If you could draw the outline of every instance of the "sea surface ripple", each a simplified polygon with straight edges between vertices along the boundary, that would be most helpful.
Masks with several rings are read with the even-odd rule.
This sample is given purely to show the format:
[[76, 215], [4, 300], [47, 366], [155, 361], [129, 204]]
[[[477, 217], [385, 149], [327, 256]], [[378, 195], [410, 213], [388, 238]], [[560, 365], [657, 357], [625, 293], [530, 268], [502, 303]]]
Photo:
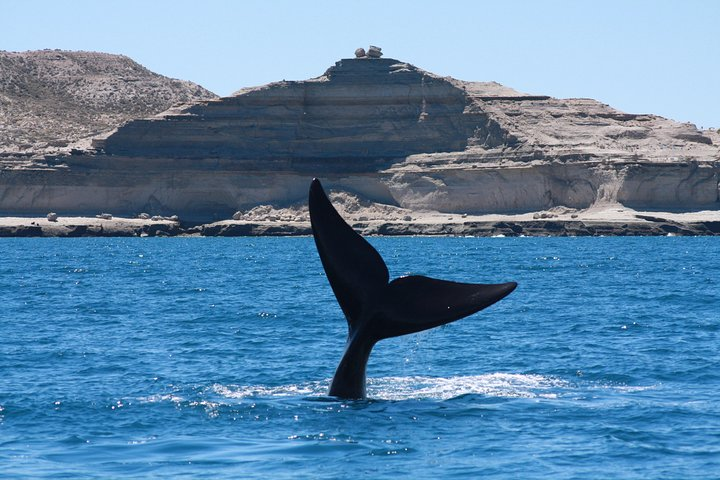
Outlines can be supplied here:
[[519, 282], [517, 291], [485, 311], [442, 328], [379, 342], [369, 360], [367, 401], [340, 401], [326, 396], [329, 383], [344, 346], [347, 326], [324, 275], [311, 238], [267, 238], [2, 239], [0, 263], [0, 478], [556, 478], [718, 478], [720, 472], [720, 238], [372, 238], [393, 275], [418, 274], [477, 283]]

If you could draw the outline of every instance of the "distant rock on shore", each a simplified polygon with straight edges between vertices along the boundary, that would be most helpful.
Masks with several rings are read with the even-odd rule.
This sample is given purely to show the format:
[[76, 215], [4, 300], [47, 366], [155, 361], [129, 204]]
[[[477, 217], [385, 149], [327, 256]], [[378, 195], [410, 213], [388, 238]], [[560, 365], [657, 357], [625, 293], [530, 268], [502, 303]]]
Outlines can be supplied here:
[[[675, 236], [720, 235], [720, 220], [694, 219], [687, 221], [678, 221], [657, 217], [638, 215], [628, 221], [561, 219], [532, 220], [512, 218], [498, 219], [470, 219], [465, 221], [454, 218], [443, 222], [421, 216], [405, 221], [394, 218], [387, 220], [348, 219], [354, 229], [364, 235], [394, 235], [511, 237], [554, 236], [558, 237], [601, 236]], [[204, 236], [283, 236], [312, 235], [310, 222], [299, 218], [278, 218], [227, 220], [199, 225], [185, 224], [165, 219], [146, 219], [75, 217], [52, 220], [41, 218], [5, 218], [0, 218], [0, 237], [87, 237]]]
[[[436, 75], [401, 61], [358, 50], [353, 58], [341, 59], [321, 76], [304, 81], [284, 81], [242, 90], [227, 98], [208, 98], [199, 87], [184, 85], [200, 100], [156, 114], [133, 114], [136, 118], [93, 138], [92, 143], [76, 144], [70, 154], [46, 154], [19, 162], [6, 148], [0, 151], [0, 212], [31, 215], [51, 211], [64, 215], [94, 213], [172, 215], [202, 223], [231, 218], [235, 212], [266, 206], [272, 212], [305, 200], [310, 178], [321, 177], [328, 188], [356, 195], [366, 206], [368, 220], [382, 220], [391, 207], [412, 218], [412, 212], [427, 211], [467, 214], [537, 212], [559, 207], [580, 210], [615, 204], [648, 210], [687, 211], [699, 209], [719, 211], [720, 139], [716, 133], [649, 114], [628, 114], [591, 99], [561, 99], [521, 93], [493, 82], [468, 82]], [[133, 96], [152, 99], [169, 90], [140, 82]], [[88, 99], [106, 83], [87, 85]], [[191, 95], [178, 84], [170, 83], [176, 95]], [[122, 56], [130, 71], [143, 69]], [[110, 82], [135, 85], [112, 74]], [[46, 111], [39, 105], [34, 118], [42, 118]], [[73, 53], [59, 52], [57, 56], [74, 60]], [[17, 119], [10, 129], [24, 130]], [[60, 101], [52, 100], [53, 109], [60, 111]]]

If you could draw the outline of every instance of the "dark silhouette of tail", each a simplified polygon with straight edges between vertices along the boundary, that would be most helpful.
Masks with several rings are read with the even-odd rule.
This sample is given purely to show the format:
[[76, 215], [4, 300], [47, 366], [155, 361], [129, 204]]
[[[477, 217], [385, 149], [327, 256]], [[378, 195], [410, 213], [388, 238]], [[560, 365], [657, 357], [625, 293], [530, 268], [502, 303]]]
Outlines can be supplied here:
[[318, 179], [313, 179], [309, 194], [309, 208], [314, 239], [329, 282], [348, 323], [349, 332], [346, 350], [333, 378], [329, 394], [341, 398], [364, 398], [366, 365], [371, 351], [376, 342], [383, 339], [417, 332], [452, 322], [484, 309], [511, 293], [518, 285], [514, 282], [499, 284], [468, 284], [417, 276], [400, 277], [390, 282], [387, 268], [380, 254], [344, 221], [331, 204]]

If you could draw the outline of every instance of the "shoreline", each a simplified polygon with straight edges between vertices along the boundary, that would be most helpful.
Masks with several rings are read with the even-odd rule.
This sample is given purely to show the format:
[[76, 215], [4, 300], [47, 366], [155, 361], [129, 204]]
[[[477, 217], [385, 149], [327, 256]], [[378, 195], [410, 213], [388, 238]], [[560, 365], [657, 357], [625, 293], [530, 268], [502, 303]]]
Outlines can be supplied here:
[[[636, 211], [616, 204], [579, 211], [554, 213], [550, 211], [510, 215], [464, 215], [435, 212], [413, 212], [411, 220], [390, 220], [358, 214], [346, 221], [363, 236], [395, 236], [416, 235], [439, 236], [635, 236], [720, 236], [720, 209], [681, 213]], [[149, 219], [119, 217], [105, 218], [75, 216], [71, 217], [59, 216], [55, 222], [43, 217], [9, 217], [0, 217], [0, 237], [109, 237], [270, 236], [299, 236], [312, 234], [309, 221], [297, 219], [290, 221], [280, 219], [224, 220], [205, 224], [187, 223], [167, 218]]]

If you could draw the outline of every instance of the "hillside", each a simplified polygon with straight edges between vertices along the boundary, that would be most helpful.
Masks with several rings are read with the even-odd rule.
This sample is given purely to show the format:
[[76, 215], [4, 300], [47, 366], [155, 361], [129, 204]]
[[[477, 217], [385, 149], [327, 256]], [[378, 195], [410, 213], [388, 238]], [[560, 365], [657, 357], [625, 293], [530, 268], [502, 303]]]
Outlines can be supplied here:
[[73, 52], [54, 50], [23, 52], [0, 52], [0, 151], [5, 156], [19, 155], [24, 156], [57, 152], [80, 139], [112, 129], [130, 119], [156, 114], [176, 104], [214, 98], [214, 94], [191, 82], [167, 78], [152, 72], [125, 56], [91, 52]]

